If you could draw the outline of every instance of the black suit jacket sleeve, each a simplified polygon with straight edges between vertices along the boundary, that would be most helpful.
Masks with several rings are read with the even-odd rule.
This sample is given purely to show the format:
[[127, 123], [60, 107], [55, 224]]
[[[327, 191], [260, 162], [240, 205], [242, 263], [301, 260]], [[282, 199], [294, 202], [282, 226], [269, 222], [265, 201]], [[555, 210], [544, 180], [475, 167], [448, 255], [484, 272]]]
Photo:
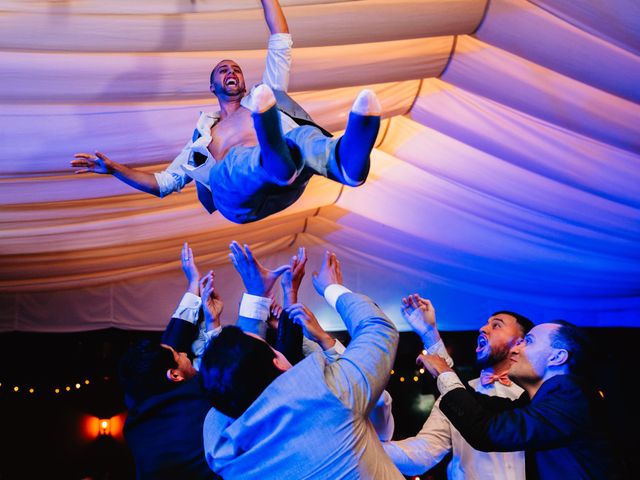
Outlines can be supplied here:
[[568, 379], [561, 379], [564, 375], [547, 380], [537, 393], [532, 402], [528, 403], [526, 395], [515, 401], [473, 393], [461, 388], [450, 391], [442, 397], [440, 408], [471, 446], [480, 451], [508, 451], [537, 450], [561, 446], [582, 434], [586, 434], [589, 427], [589, 410], [587, 402], [580, 388]]
[[185, 352], [191, 355], [192, 351], [191, 347], [193, 342], [197, 337], [198, 333], [198, 327], [190, 322], [177, 318], [172, 318], [163, 333], [160, 343], [171, 346], [175, 350], [178, 352]]

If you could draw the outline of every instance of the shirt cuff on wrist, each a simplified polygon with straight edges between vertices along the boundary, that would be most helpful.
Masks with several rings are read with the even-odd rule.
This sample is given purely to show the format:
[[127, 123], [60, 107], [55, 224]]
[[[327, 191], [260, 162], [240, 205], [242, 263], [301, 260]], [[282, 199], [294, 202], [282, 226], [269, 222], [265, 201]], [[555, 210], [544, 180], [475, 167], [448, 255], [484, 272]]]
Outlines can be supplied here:
[[338, 299], [342, 294], [351, 292], [350, 290], [342, 285], [338, 284], [331, 284], [325, 288], [324, 297], [327, 302], [332, 308], [336, 309], [336, 304]]
[[266, 321], [269, 316], [270, 307], [272, 302], [271, 298], [244, 293], [241, 302], [239, 310], [239, 316], [259, 320]]
[[445, 360], [449, 367], [453, 367], [454, 363], [445, 346], [441, 338], [434, 344], [430, 348], [425, 348], [428, 354], [433, 355], [437, 355]]
[[202, 303], [201, 299], [199, 296], [189, 292], [186, 292], [183, 296], [178, 306], [171, 317], [176, 318], [196, 324], [198, 320], [198, 313]]
[[459, 378], [455, 372], [449, 371], [440, 374], [437, 378], [437, 386], [442, 396], [443, 395], [454, 389], [459, 388], [464, 388], [464, 385]]

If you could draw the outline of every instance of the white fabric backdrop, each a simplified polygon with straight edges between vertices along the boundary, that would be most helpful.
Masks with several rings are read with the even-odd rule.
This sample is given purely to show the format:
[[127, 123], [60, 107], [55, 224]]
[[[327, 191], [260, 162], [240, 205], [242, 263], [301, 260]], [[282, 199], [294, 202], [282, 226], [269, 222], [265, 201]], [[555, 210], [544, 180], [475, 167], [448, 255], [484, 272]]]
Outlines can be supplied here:
[[[442, 329], [475, 329], [496, 309], [515, 309], [537, 321], [560, 317], [588, 326], [640, 326], [640, 5], [633, 0], [599, 1], [447, 0], [282, 1], [295, 40], [291, 93], [321, 124], [338, 133], [344, 127], [349, 106], [361, 88], [373, 88], [382, 100], [385, 118], [373, 157], [370, 179], [356, 190], [316, 177], [298, 203], [278, 215], [251, 225], [235, 225], [200, 208], [193, 187], [161, 200], [134, 191], [112, 177], [73, 174], [68, 165], [74, 152], [100, 149], [115, 159], [152, 172], [165, 167], [190, 136], [199, 111], [217, 108], [207, 84], [210, 67], [221, 58], [234, 58], [241, 64], [250, 83], [260, 79], [267, 34], [257, 0], [59, 1], [0, 0], [0, 331], [78, 331], [110, 327], [149, 330], [162, 329], [185, 288], [177, 256], [184, 241], [190, 242], [202, 271], [213, 268], [227, 306], [224, 321], [232, 322], [242, 287], [228, 260], [228, 243], [234, 239], [251, 245], [269, 267], [285, 263], [301, 244], [310, 250], [309, 272], [317, 267], [323, 250], [332, 249], [341, 257], [347, 285], [374, 298], [403, 329], [398, 300], [416, 291], [434, 300]], [[301, 294], [329, 330], [343, 327], [307, 284]]]

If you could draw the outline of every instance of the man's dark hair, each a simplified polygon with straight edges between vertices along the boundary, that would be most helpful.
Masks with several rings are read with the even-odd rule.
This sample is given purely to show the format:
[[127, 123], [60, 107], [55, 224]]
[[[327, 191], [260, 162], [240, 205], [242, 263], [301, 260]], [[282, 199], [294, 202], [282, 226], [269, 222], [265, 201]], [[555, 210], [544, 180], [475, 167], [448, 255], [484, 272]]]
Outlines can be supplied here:
[[120, 359], [118, 372], [119, 380], [124, 391], [129, 400], [140, 401], [150, 396], [166, 392], [173, 388], [177, 385], [168, 379], [166, 374], [168, 369], [173, 369], [178, 367], [171, 350], [163, 347], [158, 343], [144, 338], [131, 346]]
[[530, 319], [522, 315], [512, 311], [502, 310], [496, 312], [491, 315], [493, 317], [500, 314], [504, 314], [512, 316], [514, 318], [521, 328], [523, 336], [525, 335], [533, 328], [534, 324]]
[[561, 327], [551, 334], [550, 339], [551, 347], [568, 350], [569, 356], [567, 364], [568, 365], [570, 373], [584, 377], [591, 375], [590, 360], [592, 354], [593, 346], [591, 341], [586, 332], [570, 322], [563, 320], [553, 320], [547, 323], [557, 324]]
[[200, 373], [203, 386], [212, 405], [219, 411], [233, 418], [238, 418], [282, 372], [274, 364], [275, 353], [265, 342], [245, 334], [240, 328], [233, 326], [228, 326], [223, 328], [220, 334], [210, 342], [202, 358]]

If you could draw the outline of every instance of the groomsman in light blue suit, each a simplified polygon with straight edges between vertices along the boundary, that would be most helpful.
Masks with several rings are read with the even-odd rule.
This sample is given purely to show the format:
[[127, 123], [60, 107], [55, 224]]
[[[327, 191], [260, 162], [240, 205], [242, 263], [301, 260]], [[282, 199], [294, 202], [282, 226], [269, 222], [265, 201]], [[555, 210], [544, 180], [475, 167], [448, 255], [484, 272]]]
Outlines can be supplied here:
[[[312, 276], [314, 287], [341, 316], [352, 338], [342, 357], [331, 362], [322, 352], [313, 353], [292, 367], [281, 354], [270, 347], [260, 336], [233, 326], [225, 327], [217, 338], [213, 339], [203, 357], [200, 371], [205, 389], [213, 407], [205, 418], [204, 433], [205, 456], [211, 469], [226, 479], [399, 479], [404, 478], [384, 452], [369, 416], [388, 381], [397, 349], [398, 333], [394, 325], [373, 301], [365, 296], [353, 293], [343, 285], [339, 261], [333, 253], [326, 252], [320, 270]], [[251, 317], [269, 305], [268, 293], [275, 279], [264, 282], [268, 272], [255, 262], [249, 249], [232, 243], [232, 259], [245, 284], [247, 291], [239, 317]], [[315, 320], [312, 313], [302, 304], [293, 304], [287, 312], [295, 322], [304, 325]], [[254, 299], [254, 308], [247, 307], [250, 299]]]

